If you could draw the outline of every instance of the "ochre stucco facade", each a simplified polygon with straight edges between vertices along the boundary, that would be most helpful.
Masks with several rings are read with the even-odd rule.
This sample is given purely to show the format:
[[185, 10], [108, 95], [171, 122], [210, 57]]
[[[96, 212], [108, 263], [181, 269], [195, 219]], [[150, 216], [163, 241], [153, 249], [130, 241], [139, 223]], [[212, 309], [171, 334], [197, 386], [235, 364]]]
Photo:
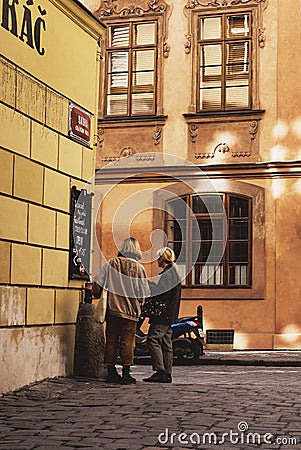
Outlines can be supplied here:
[[[243, 194], [252, 197], [252, 282], [249, 288], [230, 288], [183, 287], [180, 315], [194, 314], [199, 303], [204, 307], [204, 329], [234, 329], [234, 349], [301, 349], [301, 330], [300, 307], [301, 282], [298, 268], [301, 251], [301, 183], [300, 179], [301, 125], [300, 103], [301, 95], [301, 62], [296, 56], [296, 50], [301, 44], [301, 29], [300, 2], [296, 0], [252, 1], [161, 1], [151, 3], [141, 0], [134, 5], [126, 0], [112, 2], [93, 2], [93, 12], [109, 27], [127, 23], [154, 20], [159, 24], [157, 110], [152, 117], [111, 117], [106, 111], [105, 95], [108, 90], [105, 73], [107, 67], [102, 63], [102, 95], [100, 105], [98, 132], [97, 164], [96, 189], [103, 195], [104, 187], [120, 184], [99, 202], [99, 216], [97, 226], [98, 246], [107, 258], [116, 255], [116, 246], [125, 234], [127, 221], [132, 217], [130, 232], [140, 241], [144, 252], [156, 251], [149, 236], [156, 229], [164, 230], [163, 216], [154, 212], [157, 189], [168, 189], [181, 195], [187, 193], [184, 182], [194, 180], [197, 184], [205, 175], [216, 192]], [[198, 112], [195, 97], [196, 86], [198, 81], [196, 59], [197, 36], [194, 28], [198, 17], [225, 14], [241, 14], [252, 13], [254, 30], [251, 58], [252, 72], [252, 106], [249, 110], [234, 111], [214, 114]], [[127, 201], [129, 206], [122, 226], [118, 212]], [[145, 259], [149, 276], [157, 273], [156, 265]], [[186, 160], [196, 168], [185, 173]], [[170, 163], [170, 154], [183, 160]], [[103, 39], [104, 54], [108, 40]], [[141, 213], [137, 215], [137, 206], [140, 202]], [[95, 267], [101, 262], [95, 255]], [[138, 175], [135, 180], [127, 179], [132, 175]]]

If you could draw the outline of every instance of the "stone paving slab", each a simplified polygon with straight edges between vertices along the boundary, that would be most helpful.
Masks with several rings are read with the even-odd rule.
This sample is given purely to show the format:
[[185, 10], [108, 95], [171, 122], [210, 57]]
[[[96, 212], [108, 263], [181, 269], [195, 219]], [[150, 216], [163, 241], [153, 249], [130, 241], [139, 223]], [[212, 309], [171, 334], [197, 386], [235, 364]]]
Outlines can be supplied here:
[[219, 351], [205, 351], [203, 356], [200, 357], [198, 364], [211, 365], [215, 364], [222, 365], [226, 364], [229, 365], [241, 365], [245, 366], [249, 365], [278, 366], [278, 367], [285, 366], [290, 366], [301, 367], [301, 352], [299, 351], [277, 350], [279, 351], [229, 351], [225, 352]]
[[151, 366], [134, 366], [132, 371], [138, 381], [136, 385], [129, 386], [111, 385], [99, 380], [67, 378], [49, 379], [0, 397], [0, 450], [26, 450], [35, 449], [46, 450], [95, 449], [112, 450], [197, 449], [201, 450], [220, 449], [224, 450], [279, 449], [301, 449], [301, 392], [300, 385], [301, 367], [272, 367], [198, 366], [174, 367], [173, 384], [157, 384], [143, 383], [141, 379], [151, 373]]

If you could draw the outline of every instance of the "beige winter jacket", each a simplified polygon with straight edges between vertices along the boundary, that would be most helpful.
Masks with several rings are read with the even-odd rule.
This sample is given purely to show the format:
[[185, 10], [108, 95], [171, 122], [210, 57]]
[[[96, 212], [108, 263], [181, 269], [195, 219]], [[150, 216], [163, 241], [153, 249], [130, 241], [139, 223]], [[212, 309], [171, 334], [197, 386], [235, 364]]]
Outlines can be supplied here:
[[149, 296], [150, 292], [144, 267], [137, 261], [131, 258], [121, 257], [117, 257], [110, 260], [103, 266], [95, 277], [95, 281], [102, 287], [106, 288], [108, 292], [107, 307], [107, 316], [115, 316], [138, 322], [141, 312], [140, 305], [144, 302], [145, 298]]

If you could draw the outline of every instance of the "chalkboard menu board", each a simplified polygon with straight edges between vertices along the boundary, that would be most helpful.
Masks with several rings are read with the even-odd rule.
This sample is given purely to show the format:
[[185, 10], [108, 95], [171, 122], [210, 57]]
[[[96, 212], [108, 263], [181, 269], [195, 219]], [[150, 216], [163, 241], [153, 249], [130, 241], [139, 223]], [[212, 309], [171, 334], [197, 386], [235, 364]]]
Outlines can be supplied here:
[[92, 202], [93, 194], [88, 194], [85, 189], [77, 190], [75, 186], [73, 186], [71, 192], [71, 211], [70, 234], [69, 265], [69, 279], [74, 279], [89, 280], [90, 260], [91, 226]]

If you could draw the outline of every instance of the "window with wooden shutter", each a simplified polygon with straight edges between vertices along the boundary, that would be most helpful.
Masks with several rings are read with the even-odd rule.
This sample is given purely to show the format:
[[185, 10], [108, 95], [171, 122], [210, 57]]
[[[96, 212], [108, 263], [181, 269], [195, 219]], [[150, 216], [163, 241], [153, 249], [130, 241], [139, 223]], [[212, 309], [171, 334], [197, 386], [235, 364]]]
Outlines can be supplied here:
[[106, 114], [109, 116], [129, 116], [152, 115], [156, 114], [156, 83], [157, 39], [157, 25], [154, 20], [153, 22], [133, 23], [111, 26], [109, 28], [109, 44], [107, 50], [107, 77]]
[[198, 86], [198, 98], [197, 107], [199, 111], [232, 110], [251, 109], [251, 46], [252, 42], [251, 27], [251, 13], [238, 13], [236, 14], [224, 14], [213, 16], [199, 17], [198, 42], [198, 59], [199, 63]]

